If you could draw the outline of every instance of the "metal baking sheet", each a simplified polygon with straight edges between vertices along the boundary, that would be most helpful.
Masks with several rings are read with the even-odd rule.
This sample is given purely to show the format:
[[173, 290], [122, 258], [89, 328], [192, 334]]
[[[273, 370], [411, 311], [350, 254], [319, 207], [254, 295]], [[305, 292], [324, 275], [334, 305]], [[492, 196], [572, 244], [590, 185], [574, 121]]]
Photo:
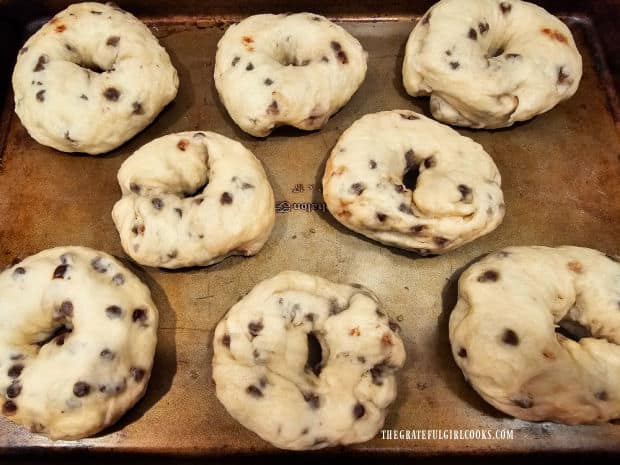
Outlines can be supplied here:
[[[48, 247], [73, 244], [94, 247], [125, 258], [109, 212], [121, 195], [115, 178], [119, 165], [137, 148], [156, 137], [176, 131], [211, 130], [241, 141], [263, 162], [275, 192], [278, 212], [274, 232], [263, 250], [253, 258], [234, 257], [212, 267], [167, 271], [133, 265], [133, 269], [150, 286], [161, 315], [157, 355], [147, 396], [110, 429], [93, 438], [70, 442], [52, 442], [0, 418], [0, 457], [51, 450], [212, 456], [279, 453], [231, 418], [215, 397], [210, 368], [212, 333], [217, 322], [236, 301], [260, 281], [286, 269], [297, 269], [338, 281], [363, 283], [376, 291], [402, 328], [408, 359], [398, 378], [398, 397], [387, 419], [385, 430], [472, 429], [513, 431], [513, 440], [388, 440], [381, 437], [343, 450], [349, 454], [445, 455], [463, 453], [481, 455], [527, 452], [620, 451], [620, 426], [611, 424], [574, 427], [512, 420], [486, 404], [466, 383], [451, 357], [446, 324], [456, 297], [456, 279], [466, 264], [485, 253], [508, 245], [581, 245], [616, 253], [620, 251], [620, 141], [618, 137], [615, 72], [604, 59], [612, 41], [598, 26], [588, 2], [547, 2], [552, 7], [559, 3], [584, 59], [584, 77], [577, 94], [548, 113], [510, 129], [491, 131], [459, 130], [483, 145], [501, 170], [507, 207], [506, 219], [495, 232], [446, 256], [427, 258], [382, 246], [342, 228], [325, 209], [319, 184], [328, 154], [343, 130], [364, 114], [387, 109], [414, 109], [428, 114], [428, 101], [407, 97], [401, 82], [401, 67], [405, 42], [416, 20], [432, 2], [366, 2], [330, 2], [205, 2], [189, 1], [119, 2], [124, 7], [141, 15], [166, 47], [181, 77], [178, 97], [146, 130], [118, 149], [103, 157], [68, 155], [40, 145], [30, 138], [14, 113], [8, 81], [17, 48], [31, 27], [66, 5], [61, 1], [24, 2], [0, 0], [0, 21], [5, 39], [0, 44], [5, 69], [0, 71], [5, 96], [0, 123], [0, 266]], [[243, 15], [259, 11], [297, 11], [311, 9], [337, 21], [360, 40], [370, 56], [367, 78], [350, 102], [321, 131], [309, 133], [282, 127], [265, 140], [253, 138], [237, 128], [219, 101], [212, 80], [215, 47], [228, 23]], [[609, 8], [603, 23], [618, 14], [620, 2], [605, 1]]]

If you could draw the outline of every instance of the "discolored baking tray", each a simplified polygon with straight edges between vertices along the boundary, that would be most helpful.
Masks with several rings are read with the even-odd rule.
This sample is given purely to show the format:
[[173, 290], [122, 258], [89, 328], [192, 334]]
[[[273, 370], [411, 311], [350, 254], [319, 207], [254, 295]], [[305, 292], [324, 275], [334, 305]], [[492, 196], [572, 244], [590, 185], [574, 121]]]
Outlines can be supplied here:
[[[135, 453], [170, 456], [236, 456], [281, 453], [235, 422], [215, 398], [210, 369], [212, 333], [216, 323], [237, 299], [260, 281], [286, 268], [318, 274], [334, 281], [363, 283], [375, 290], [401, 325], [409, 359], [398, 378], [399, 394], [385, 425], [386, 430], [470, 429], [513, 430], [513, 440], [386, 440], [379, 436], [370, 442], [336, 450], [344, 455], [437, 456], [464, 454], [480, 456], [534, 452], [620, 452], [620, 427], [612, 424], [574, 427], [509, 419], [483, 402], [466, 383], [451, 357], [446, 324], [456, 297], [455, 283], [462, 269], [475, 258], [500, 247], [519, 244], [580, 245], [616, 253], [620, 252], [620, 152], [618, 99], [620, 1], [539, 1], [569, 24], [584, 59], [584, 77], [577, 94], [548, 113], [510, 129], [491, 131], [459, 130], [482, 144], [495, 160], [502, 174], [507, 210], [505, 221], [495, 232], [446, 256], [426, 258], [378, 245], [341, 227], [325, 210], [319, 183], [329, 151], [343, 130], [365, 113], [405, 107], [428, 113], [427, 100], [407, 97], [401, 82], [401, 67], [405, 42], [415, 22], [433, 2], [408, 0], [342, 2], [265, 0], [231, 1], [168, 0], [119, 2], [145, 20], [169, 52], [180, 75], [180, 91], [175, 101], [143, 132], [107, 156], [93, 157], [63, 154], [35, 143], [14, 114], [9, 80], [18, 47], [30, 32], [69, 2], [61, 0], [37, 1], [0, 0], [0, 93], [4, 101], [0, 121], [0, 266], [48, 247], [71, 244], [95, 247], [125, 258], [109, 212], [120, 195], [115, 176], [120, 165], [132, 152], [151, 139], [172, 132], [198, 129], [215, 131], [241, 141], [263, 162], [276, 195], [278, 215], [272, 237], [257, 257], [234, 257], [212, 267], [170, 271], [132, 266], [150, 287], [161, 314], [158, 349], [151, 381], [145, 398], [116, 425], [96, 437], [74, 442], [52, 442], [0, 418], [0, 459], [34, 453], [111, 453], [118, 457]], [[309, 133], [282, 127], [263, 141], [239, 131], [218, 100], [212, 78], [216, 43], [229, 23], [251, 13], [305, 10], [324, 14], [336, 20], [359, 39], [369, 54], [369, 69], [365, 82], [349, 103], [321, 131]]]

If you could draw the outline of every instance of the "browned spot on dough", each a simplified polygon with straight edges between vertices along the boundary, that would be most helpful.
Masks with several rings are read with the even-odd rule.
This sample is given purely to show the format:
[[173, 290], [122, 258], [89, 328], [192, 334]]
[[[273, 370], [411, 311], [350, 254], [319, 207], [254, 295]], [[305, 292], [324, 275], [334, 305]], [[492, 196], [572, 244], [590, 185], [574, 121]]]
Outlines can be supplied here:
[[553, 351], [549, 350], [543, 350], [542, 355], [547, 359], [554, 360], [556, 357], [555, 353]]
[[61, 24], [56, 26], [55, 30], [57, 33], [61, 33], [65, 31], [67, 28], [67, 26], [63, 24]]
[[568, 43], [567, 39], [561, 32], [554, 30], [550, 28], [543, 28], [541, 31], [542, 33], [552, 39], [557, 41], [561, 43]]
[[583, 265], [578, 261], [572, 261], [567, 264], [568, 269], [573, 272], [579, 274], [583, 273]]
[[248, 36], [243, 36], [242, 38], [242, 42], [245, 47], [249, 52], [253, 52], [254, 50], [253, 43], [254, 41], [252, 37]]
[[393, 344], [392, 338], [390, 334], [385, 332], [381, 339], [381, 342], [383, 345], [392, 346]]
[[352, 336], [360, 336], [360, 331], [359, 327], [354, 327], [356, 328], [352, 328], [349, 334]]
[[190, 141], [186, 139], [181, 139], [177, 144], [177, 148], [182, 151], [185, 151], [188, 146], [190, 143]]

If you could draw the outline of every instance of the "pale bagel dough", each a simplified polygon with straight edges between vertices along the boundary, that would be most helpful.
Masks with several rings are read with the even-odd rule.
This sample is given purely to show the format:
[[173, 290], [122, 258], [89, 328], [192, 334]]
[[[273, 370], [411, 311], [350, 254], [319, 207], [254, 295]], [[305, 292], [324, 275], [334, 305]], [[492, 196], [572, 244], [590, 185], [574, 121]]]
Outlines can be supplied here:
[[321, 16], [309, 13], [275, 15], [267, 14], [251, 16], [228, 28], [218, 45], [214, 73], [215, 84], [223, 103], [231, 117], [245, 132], [258, 137], [267, 136], [277, 126], [288, 125], [307, 130], [320, 129], [333, 114], [346, 104], [364, 80], [367, 68], [367, 55], [359, 42], [344, 29]]
[[[404, 365], [405, 353], [398, 325], [385, 314], [377, 298], [372, 292], [358, 284], [346, 285], [333, 283], [321, 278], [294, 271], [286, 271], [260, 283], [230, 310], [217, 326], [214, 334], [213, 379], [216, 385], [216, 395], [232, 416], [244, 426], [279, 448], [301, 450], [362, 442], [371, 439], [383, 426], [388, 407], [396, 397], [395, 371]], [[322, 359], [312, 366], [309, 357], [309, 334], [313, 334], [321, 345]]]
[[[385, 244], [417, 252], [423, 255], [445, 253], [492, 231], [501, 223], [505, 211], [500, 174], [492, 159], [479, 144], [449, 128], [419, 114], [405, 110], [394, 110], [365, 115], [343, 133], [328, 159], [323, 180], [323, 195], [328, 208], [337, 220], [350, 229]], [[415, 189], [411, 190], [404, 185], [403, 179], [410, 170], [420, 170]]]
[[[449, 332], [454, 358], [473, 387], [488, 402], [509, 415], [530, 421], [552, 421], [570, 424], [605, 422], [620, 417], [620, 260], [591, 249], [565, 246], [556, 248], [540, 247], [511, 247], [489, 255], [466, 270], [460, 278], [457, 304], [450, 317]], [[567, 329], [557, 333], [559, 326]]]
[[168, 55], [145, 25], [133, 16], [115, 6], [96, 3], [79, 3], [70, 6], [58, 14], [28, 39], [18, 56], [12, 79], [15, 101], [15, 111], [31, 136], [41, 144], [66, 152], [82, 152], [94, 155], [107, 152], [119, 146], [146, 127], [176, 95], [178, 87], [178, 77]]
[[113, 208], [112, 217], [120, 235], [123, 248], [132, 259], [143, 265], [173, 268], [214, 264], [231, 255], [253, 256], [261, 249], [269, 237], [275, 221], [274, 195], [261, 163], [242, 144], [215, 133], [198, 131], [170, 134], [156, 139], [140, 148], [123, 163], [117, 176], [123, 195]]
[[75, 439], [93, 435], [115, 422], [144, 395], [151, 372], [157, 339], [158, 312], [145, 285], [116, 259], [102, 252], [82, 247], [60, 247], [43, 251], [16, 264], [0, 273], [0, 397], [3, 415], [37, 433], [43, 434], [53, 439]]
[[407, 43], [403, 65], [403, 82], [408, 93], [413, 96], [430, 95], [431, 112], [436, 119], [450, 124], [478, 128], [496, 128], [510, 126], [517, 121], [524, 121], [549, 110], [576, 93], [582, 74], [582, 61], [570, 31], [564, 23], [540, 7], [530, 3], [516, 0], [443, 0], [433, 6], [415, 26]]

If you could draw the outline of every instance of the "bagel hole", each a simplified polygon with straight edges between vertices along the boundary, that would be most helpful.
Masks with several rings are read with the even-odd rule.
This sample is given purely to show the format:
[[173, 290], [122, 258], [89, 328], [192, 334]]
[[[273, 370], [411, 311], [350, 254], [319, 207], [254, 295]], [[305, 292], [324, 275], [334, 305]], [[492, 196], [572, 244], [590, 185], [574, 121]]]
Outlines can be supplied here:
[[592, 337], [592, 334], [588, 328], [578, 322], [568, 318], [564, 318], [558, 322], [555, 328], [555, 332], [562, 335], [567, 338], [577, 342], [583, 338]]
[[317, 376], [319, 376], [323, 367], [323, 353], [321, 344], [316, 335], [312, 332], [307, 334], [307, 344], [308, 348], [307, 355], [307, 359], [305, 367], [306, 369], [311, 371]]
[[419, 174], [419, 166], [420, 165], [416, 164], [406, 171], [403, 176], [403, 184], [408, 190], [414, 191], [416, 187]]
[[53, 341], [58, 337], [67, 334], [71, 333], [73, 329], [69, 324], [63, 324], [52, 331], [48, 336], [43, 339], [34, 343], [40, 348]]

